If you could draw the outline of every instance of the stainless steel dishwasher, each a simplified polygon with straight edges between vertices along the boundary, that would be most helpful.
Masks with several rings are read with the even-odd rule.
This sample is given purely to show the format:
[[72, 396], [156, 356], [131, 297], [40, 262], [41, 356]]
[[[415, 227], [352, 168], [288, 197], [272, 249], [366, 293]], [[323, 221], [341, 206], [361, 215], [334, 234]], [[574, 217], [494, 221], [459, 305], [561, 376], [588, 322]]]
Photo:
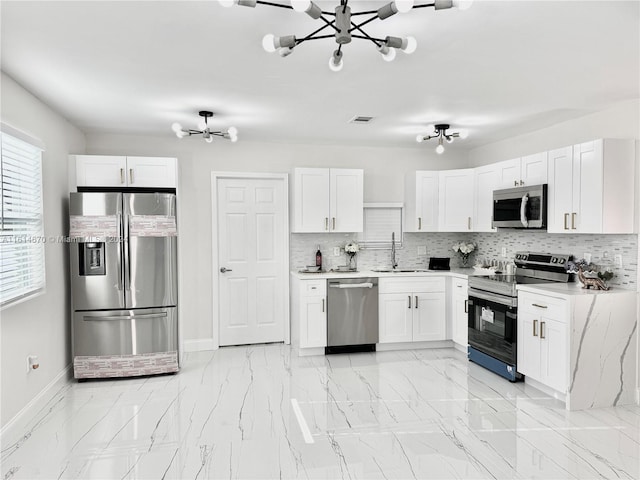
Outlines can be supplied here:
[[340, 353], [352, 351], [375, 351], [375, 345], [378, 340], [378, 278], [345, 278], [344, 279], [328, 280], [328, 333], [326, 353]]

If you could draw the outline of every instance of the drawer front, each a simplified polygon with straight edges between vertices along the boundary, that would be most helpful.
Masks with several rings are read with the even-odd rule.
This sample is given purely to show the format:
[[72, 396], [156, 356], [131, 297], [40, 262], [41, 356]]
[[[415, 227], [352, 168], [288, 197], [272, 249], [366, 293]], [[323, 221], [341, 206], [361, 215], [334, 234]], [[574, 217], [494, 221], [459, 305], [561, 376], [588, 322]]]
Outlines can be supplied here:
[[452, 284], [453, 290], [452, 294], [461, 293], [459, 292], [464, 292], [465, 296], [467, 294], [468, 286], [468, 281], [463, 279], [453, 278], [452, 280]]
[[568, 319], [567, 300], [541, 295], [532, 294], [528, 292], [522, 292], [518, 294], [518, 310], [532, 313], [555, 319], [555, 320], [566, 323]]
[[301, 294], [304, 296], [326, 296], [326, 280], [302, 280], [301, 283]]
[[445, 278], [441, 277], [423, 278], [425, 277], [402, 278], [403, 279], [383, 277], [379, 279], [379, 293], [405, 293], [409, 292], [414, 293], [422, 293], [445, 292]]

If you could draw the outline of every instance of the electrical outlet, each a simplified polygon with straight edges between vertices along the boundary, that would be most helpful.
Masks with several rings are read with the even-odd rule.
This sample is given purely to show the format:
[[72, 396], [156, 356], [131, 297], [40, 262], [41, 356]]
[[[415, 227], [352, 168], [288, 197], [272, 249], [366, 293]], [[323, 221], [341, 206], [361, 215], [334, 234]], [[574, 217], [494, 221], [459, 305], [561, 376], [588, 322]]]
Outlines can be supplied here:
[[420, 256], [426, 256], [427, 254], [427, 247], [425, 246], [418, 246], [417, 249], [417, 255]]
[[614, 262], [616, 267], [618, 268], [622, 268], [623, 266], [622, 259], [622, 255], [620, 254], [615, 254], [614, 257]]
[[507, 248], [503, 246], [501, 250], [501, 256], [504, 258], [508, 257], [507, 256]]
[[333, 247], [333, 255], [336, 256], [340, 256], [340, 247]]
[[587, 263], [591, 263], [592, 255], [589, 253], [583, 253], [583, 257], [584, 259]]

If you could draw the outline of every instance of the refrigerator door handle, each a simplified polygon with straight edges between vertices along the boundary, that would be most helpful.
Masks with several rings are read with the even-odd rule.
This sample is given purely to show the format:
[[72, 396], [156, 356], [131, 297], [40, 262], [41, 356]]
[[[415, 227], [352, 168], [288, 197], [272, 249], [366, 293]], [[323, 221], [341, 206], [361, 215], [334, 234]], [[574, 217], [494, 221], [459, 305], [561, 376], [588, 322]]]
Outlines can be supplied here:
[[[117, 250], [117, 259], [118, 277], [118, 281], [117, 285], [118, 291], [123, 291], [123, 280], [122, 257], [123, 256], [122, 249], [122, 240], [121, 238], [117, 240], [119, 244]], [[118, 226], [122, 226], [122, 214], [117, 212], [117, 222]], [[118, 234], [121, 235], [121, 229], [119, 228]]]
[[167, 317], [167, 312], [163, 312], [159, 313], [138, 314], [123, 316], [114, 315], [108, 316], [83, 316], [83, 321], [97, 321], [132, 320], [154, 318], [163, 318]]
[[130, 237], [130, 218], [127, 218], [126, 227], [127, 230], [125, 239], [127, 251], [126, 265], [126, 269], [128, 278], [128, 289], [131, 290], [131, 260]]

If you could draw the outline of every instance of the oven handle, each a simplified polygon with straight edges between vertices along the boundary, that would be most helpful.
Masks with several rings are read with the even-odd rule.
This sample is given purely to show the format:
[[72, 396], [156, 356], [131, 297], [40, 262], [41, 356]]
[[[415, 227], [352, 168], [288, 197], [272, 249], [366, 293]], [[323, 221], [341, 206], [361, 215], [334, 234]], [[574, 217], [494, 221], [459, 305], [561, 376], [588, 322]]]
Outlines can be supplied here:
[[468, 288], [468, 294], [471, 300], [474, 297], [480, 299], [492, 302], [510, 307], [517, 307], [517, 297], [507, 297], [480, 290], [473, 288]]

